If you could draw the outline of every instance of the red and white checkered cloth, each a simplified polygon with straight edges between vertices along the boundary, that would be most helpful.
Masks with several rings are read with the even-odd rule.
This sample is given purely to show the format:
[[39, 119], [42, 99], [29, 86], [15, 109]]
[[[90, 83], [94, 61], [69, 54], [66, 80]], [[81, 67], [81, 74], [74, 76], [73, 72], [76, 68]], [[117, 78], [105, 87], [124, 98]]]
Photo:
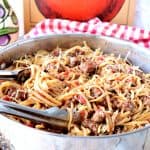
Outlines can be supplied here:
[[80, 22], [67, 20], [59, 19], [46, 19], [37, 24], [29, 33], [25, 35], [25, 38], [40, 36], [52, 34], [72, 33], [82, 33], [95, 34], [99, 35], [108, 36], [121, 39], [123, 40], [130, 41], [145, 47], [148, 48], [150, 48], [150, 31], [146, 31], [146, 30], [135, 27], [131, 27], [122, 25], [114, 24], [115, 23], [102, 22], [97, 18], [95, 18], [87, 22]]

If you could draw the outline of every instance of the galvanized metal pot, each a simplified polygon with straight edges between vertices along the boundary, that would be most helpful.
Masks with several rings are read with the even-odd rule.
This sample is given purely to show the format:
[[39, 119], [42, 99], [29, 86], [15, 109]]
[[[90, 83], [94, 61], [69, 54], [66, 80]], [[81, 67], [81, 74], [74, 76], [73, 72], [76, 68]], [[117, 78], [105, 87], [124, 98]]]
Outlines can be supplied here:
[[[12, 143], [16, 150], [150, 150], [150, 131], [149, 126], [137, 130], [132, 132], [115, 135], [104, 136], [98, 137], [78, 137], [58, 134], [46, 132], [31, 128], [16, 122], [9, 119], [4, 116], [0, 115], [0, 130], [5, 136]], [[65, 35], [55, 35], [40, 37], [34, 39], [24, 40], [19, 41], [5, 48], [0, 50], [0, 63], [7, 61], [7, 62], [17, 58], [26, 54], [30, 54], [40, 49], [46, 49], [51, 50], [57, 46], [64, 47], [70, 47], [74, 45], [81, 44], [86, 40], [87, 44], [93, 48], [101, 47], [102, 50], [106, 53], [115, 53], [116, 55], [120, 55], [125, 58], [128, 53], [128, 57], [132, 62], [132, 63], [139, 66], [146, 72], [150, 72], [150, 50], [140, 47], [134, 44], [115, 39], [106, 37], [99, 36], [95, 36], [83, 34], [67, 34]]]

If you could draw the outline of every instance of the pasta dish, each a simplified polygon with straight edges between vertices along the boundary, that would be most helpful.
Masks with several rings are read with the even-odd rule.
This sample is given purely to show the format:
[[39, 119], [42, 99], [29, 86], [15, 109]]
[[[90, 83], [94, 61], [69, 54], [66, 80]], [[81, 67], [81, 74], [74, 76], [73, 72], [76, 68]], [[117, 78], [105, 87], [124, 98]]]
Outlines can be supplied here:
[[[43, 50], [39, 50], [32, 55], [27, 55], [13, 61], [13, 64], [6, 69], [12, 70], [16, 70], [29, 67], [31, 71], [30, 77], [25, 82], [21, 83], [14, 81], [1, 81], [0, 86], [0, 97], [5, 100], [14, 102], [37, 109], [44, 110], [54, 106], [69, 110], [70, 117], [67, 134], [72, 135], [86, 136], [91, 135], [105, 135], [116, 134], [124, 132], [132, 131], [138, 128], [144, 127], [150, 123], [150, 74], [145, 73], [136, 66], [132, 65], [126, 58], [122, 58], [113, 54], [103, 54], [100, 48], [92, 50], [85, 42], [82, 47], [78, 45], [67, 49], [58, 47], [51, 51]], [[48, 126], [44, 124], [37, 124], [25, 119], [15, 117], [15, 119], [29, 126], [45, 130], [50, 130]], [[73, 117], [76, 117], [76, 122], [72, 121]]]

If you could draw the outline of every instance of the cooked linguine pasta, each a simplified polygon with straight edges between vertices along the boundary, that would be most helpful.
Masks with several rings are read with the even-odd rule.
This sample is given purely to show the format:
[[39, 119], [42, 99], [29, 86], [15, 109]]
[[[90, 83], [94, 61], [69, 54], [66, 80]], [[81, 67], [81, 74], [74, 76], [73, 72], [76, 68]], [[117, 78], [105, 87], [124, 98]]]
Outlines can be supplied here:
[[[28, 55], [14, 61], [12, 65], [7, 69], [16, 70], [27, 67], [31, 68], [31, 77], [21, 84], [14, 81], [2, 81], [0, 85], [0, 97], [6, 100], [15, 102], [27, 106], [43, 110], [55, 106], [59, 106], [60, 108], [64, 108], [68, 110], [70, 114], [70, 120], [68, 126], [68, 134], [73, 135], [87, 136], [88, 135], [105, 135], [114, 134], [131, 131], [145, 126], [150, 123], [150, 74], [146, 74], [136, 66], [131, 65], [126, 59], [114, 56], [114, 54], [103, 54], [100, 49], [93, 50], [85, 44], [82, 46], [75, 46], [68, 49], [64, 49], [58, 47], [52, 51], [40, 50], [33, 55]], [[16, 118], [21, 122], [25, 123], [27, 125], [35, 127], [35, 128], [48, 129], [47, 125], [41, 124], [35, 124], [28, 120]], [[74, 117], [77, 118], [75, 122], [71, 121]]]

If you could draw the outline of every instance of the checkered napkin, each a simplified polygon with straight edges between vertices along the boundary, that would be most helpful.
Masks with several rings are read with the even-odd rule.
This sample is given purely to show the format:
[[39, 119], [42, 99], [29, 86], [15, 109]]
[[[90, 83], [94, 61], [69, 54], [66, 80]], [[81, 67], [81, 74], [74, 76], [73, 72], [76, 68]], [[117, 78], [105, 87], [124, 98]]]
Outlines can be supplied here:
[[37, 24], [29, 33], [25, 35], [25, 38], [47, 35], [51, 34], [74, 33], [82, 33], [95, 34], [99, 35], [108, 36], [124, 40], [133, 42], [140, 45], [150, 49], [150, 31], [147, 31], [136, 27], [132, 27], [105, 22], [101, 22], [98, 18], [93, 18], [95, 19], [92, 19], [87, 22], [80, 22], [67, 20], [57, 19], [46, 19]]

